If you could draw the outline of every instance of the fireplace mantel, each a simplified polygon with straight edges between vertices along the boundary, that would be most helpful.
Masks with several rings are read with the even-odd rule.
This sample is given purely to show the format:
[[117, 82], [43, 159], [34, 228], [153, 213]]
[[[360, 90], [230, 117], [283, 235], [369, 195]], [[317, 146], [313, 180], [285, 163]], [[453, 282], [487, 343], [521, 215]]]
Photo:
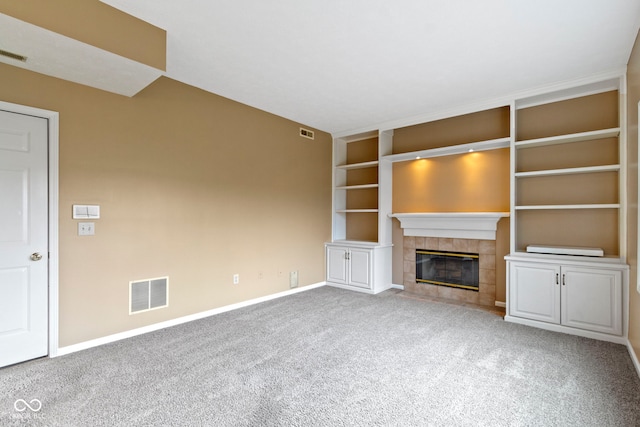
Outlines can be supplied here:
[[497, 223], [502, 218], [510, 216], [508, 212], [455, 212], [451, 213], [394, 213], [389, 216], [399, 220], [405, 236], [431, 237], [454, 238], [490, 240], [496, 240], [496, 235]]

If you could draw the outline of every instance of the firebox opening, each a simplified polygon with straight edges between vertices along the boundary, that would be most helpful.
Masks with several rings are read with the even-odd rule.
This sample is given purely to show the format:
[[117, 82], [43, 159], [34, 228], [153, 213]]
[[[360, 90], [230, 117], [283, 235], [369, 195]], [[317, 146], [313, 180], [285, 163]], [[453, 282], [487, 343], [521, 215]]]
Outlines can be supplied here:
[[479, 255], [475, 254], [447, 251], [443, 251], [416, 249], [416, 282], [422, 283], [466, 289], [474, 291], [479, 291]]

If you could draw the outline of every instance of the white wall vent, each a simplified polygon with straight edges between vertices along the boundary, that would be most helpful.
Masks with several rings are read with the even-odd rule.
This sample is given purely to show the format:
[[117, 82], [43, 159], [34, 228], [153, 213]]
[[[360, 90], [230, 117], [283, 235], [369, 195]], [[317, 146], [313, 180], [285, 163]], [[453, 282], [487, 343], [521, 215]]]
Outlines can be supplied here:
[[300, 128], [300, 136], [310, 139], [314, 140], [314, 131], [308, 130], [309, 129]]
[[129, 282], [129, 314], [133, 314], [156, 309], [168, 306], [168, 277], [161, 277], [159, 278], [147, 279]]

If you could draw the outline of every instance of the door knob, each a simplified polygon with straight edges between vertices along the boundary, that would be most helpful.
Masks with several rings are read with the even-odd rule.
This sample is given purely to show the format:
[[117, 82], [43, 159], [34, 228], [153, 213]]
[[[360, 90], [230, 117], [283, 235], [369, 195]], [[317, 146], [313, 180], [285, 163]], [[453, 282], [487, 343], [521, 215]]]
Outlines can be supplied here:
[[36, 252], [32, 254], [31, 253], [30, 259], [33, 261], [38, 261], [42, 259], [42, 255], [40, 253]]

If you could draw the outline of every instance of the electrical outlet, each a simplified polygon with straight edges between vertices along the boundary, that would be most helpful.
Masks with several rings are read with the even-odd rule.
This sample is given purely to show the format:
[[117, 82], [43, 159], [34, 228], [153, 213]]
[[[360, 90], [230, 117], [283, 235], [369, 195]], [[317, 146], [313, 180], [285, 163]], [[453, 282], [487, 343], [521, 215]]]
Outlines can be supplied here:
[[239, 274], [234, 274], [233, 277], [233, 284], [236, 285], [234, 284], [239, 284]]
[[81, 236], [95, 235], [95, 223], [93, 222], [79, 222], [78, 225], [78, 235]]
[[290, 274], [290, 288], [294, 288], [298, 287], [298, 271], [291, 271]]

